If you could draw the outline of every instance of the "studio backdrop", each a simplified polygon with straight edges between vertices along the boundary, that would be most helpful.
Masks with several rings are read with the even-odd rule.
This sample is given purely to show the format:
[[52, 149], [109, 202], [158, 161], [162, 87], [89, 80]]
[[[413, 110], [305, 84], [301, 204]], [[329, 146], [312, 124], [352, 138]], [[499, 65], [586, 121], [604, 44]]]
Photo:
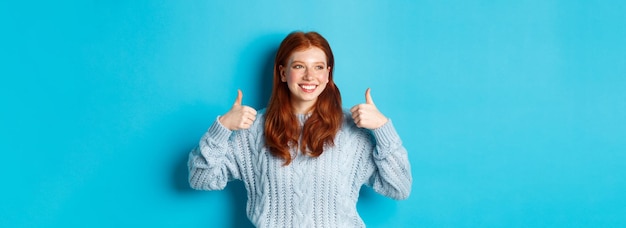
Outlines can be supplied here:
[[227, 112], [241, 88], [244, 104], [259, 109], [266, 107], [271, 87], [273, 57], [281, 40], [291, 31], [317, 31], [328, 39], [336, 57], [335, 76], [346, 109], [365, 101], [365, 91], [368, 87], [378, 108], [393, 121], [409, 154], [413, 178], [412, 192], [408, 200], [396, 201], [379, 195], [365, 186], [361, 191], [357, 208], [368, 227], [626, 227], [626, 78], [626, 3], [622, 1], [459, 1], [243, 1], [3, 1], [0, 5], [0, 173], [3, 185], [0, 191], [0, 227], [251, 227], [245, 215], [246, 193], [242, 182], [231, 182], [224, 191], [192, 191], [187, 182], [187, 155], [218, 115]]

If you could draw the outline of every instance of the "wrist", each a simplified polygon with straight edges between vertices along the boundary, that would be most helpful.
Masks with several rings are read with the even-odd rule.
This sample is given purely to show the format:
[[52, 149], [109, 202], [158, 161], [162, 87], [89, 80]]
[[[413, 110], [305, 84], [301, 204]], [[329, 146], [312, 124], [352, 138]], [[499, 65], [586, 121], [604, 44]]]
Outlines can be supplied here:
[[219, 116], [217, 120], [218, 120], [219, 124], [223, 126], [225, 128], [231, 131], [234, 130], [231, 127], [226, 124], [224, 120], [224, 116]]

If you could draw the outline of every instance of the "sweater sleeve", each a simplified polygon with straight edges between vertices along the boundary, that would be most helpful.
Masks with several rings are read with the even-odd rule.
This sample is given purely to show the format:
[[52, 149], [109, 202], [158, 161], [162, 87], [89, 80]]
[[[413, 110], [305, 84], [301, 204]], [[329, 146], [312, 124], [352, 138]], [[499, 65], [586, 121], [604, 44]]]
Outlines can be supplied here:
[[407, 152], [390, 119], [386, 124], [379, 128], [371, 130], [376, 142], [372, 156], [375, 167], [375, 171], [369, 179], [367, 185], [372, 187], [376, 192], [394, 199], [407, 199], [410, 193], [412, 184], [412, 176], [409, 162]]
[[189, 153], [188, 165], [189, 173], [189, 183], [192, 188], [200, 190], [219, 190], [224, 189], [228, 181], [235, 179], [241, 179], [237, 159], [237, 154], [242, 152], [247, 146], [242, 138], [242, 131], [232, 131], [226, 128], [216, 119], [206, 133], [202, 136], [198, 146]]

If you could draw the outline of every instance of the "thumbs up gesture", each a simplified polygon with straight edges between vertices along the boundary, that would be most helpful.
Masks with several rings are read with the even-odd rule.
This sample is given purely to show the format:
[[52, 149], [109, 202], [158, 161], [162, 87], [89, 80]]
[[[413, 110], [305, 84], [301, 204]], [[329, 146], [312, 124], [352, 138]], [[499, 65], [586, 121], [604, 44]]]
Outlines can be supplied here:
[[253, 124], [256, 118], [257, 111], [251, 107], [242, 105], [242, 99], [243, 95], [241, 90], [238, 90], [238, 95], [231, 109], [227, 113], [223, 115], [219, 118], [219, 122], [225, 127], [232, 131], [232, 130], [236, 130], [247, 129]]
[[382, 127], [388, 120], [376, 107], [372, 99], [370, 92], [370, 88], [368, 88], [365, 94], [366, 102], [361, 104], [356, 105], [350, 109], [351, 114], [354, 121], [357, 126], [361, 128], [374, 129]]

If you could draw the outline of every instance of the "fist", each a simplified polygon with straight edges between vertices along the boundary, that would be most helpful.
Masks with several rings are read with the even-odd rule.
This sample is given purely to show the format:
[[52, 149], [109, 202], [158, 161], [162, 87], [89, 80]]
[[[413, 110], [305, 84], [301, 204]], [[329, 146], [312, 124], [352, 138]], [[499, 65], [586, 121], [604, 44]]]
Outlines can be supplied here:
[[354, 121], [357, 126], [361, 128], [376, 129], [382, 127], [388, 120], [376, 107], [372, 99], [370, 92], [370, 88], [367, 88], [365, 95], [365, 103], [360, 104], [356, 105], [350, 109], [351, 114]]
[[238, 90], [238, 95], [231, 109], [225, 114], [220, 117], [219, 121], [223, 126], [232, 131], [234, 130], [249, 129], [254, 122], [256, 118], [257, 112], [254, 108], [247, 106], [242, 105], [242, 99], [243, 95], [241, 90]]

